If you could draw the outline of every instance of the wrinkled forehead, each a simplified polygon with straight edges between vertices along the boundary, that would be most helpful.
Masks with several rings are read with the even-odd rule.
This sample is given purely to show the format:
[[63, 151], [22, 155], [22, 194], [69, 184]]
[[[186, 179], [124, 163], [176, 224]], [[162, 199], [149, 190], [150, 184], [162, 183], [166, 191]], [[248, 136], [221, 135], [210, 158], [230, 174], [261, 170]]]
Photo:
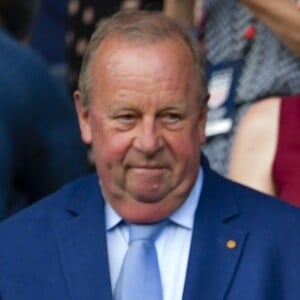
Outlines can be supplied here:
[[193, 60], [184, 46], [173, 40], [165, 40], [160, 42], [147, 44], [137, 43], [129, 43], [115, 39], [105, 40], [95, 57], [93, 75], [93, 81], [91, 89], [91, 100], [99, 102], [107, 101], [118, 102], [124, 100], [129, 101], [130, 98], [142, 100], [148, 99], [152, 99], [153, 104], [158, 102], [167, 103], [173, 103], [173, 101], [185, 101], [188, 99], [196, 100], [198, 95], [197, 90], [196, 69], [195, 71]]
[[147, 76], [147, 73], [152, 74], [157, 70], [159, 76], [165, 77], [174, 76], [178, 77], [178, 73], [184, 73], [189, 72], [192, 80], [193, 77], [196, 78], [196, 66], [191, 52], [187, 45], [179, 38], [168, 38], [157, 40], [131, 40], [118, 35], [114, 35], [104, 39], [95, 54], [93, 65], [92, 77], [100, 79], [102, 76], [110, 74], [114, 76], [116, 74], [121, 75], [129, 72], [133, 74]]

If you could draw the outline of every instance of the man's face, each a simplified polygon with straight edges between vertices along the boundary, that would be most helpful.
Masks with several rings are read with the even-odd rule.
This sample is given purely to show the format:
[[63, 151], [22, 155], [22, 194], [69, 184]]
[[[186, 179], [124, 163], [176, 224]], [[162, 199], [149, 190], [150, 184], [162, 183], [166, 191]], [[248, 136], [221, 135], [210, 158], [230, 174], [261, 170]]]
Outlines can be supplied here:
[[[138, 223], [156, 222], [168, 216], [184, 202], [194, 184], [199, 168], [200, 147], [205, 139], [204, 133], [206, 110], [200, 108], [198, 96], [194, 63], [190, 53], [185, 46], [171, 39], [154, 43], [140, 43], [128, 42], [116, 37], [110, 37], [105, 39], [96, 54], [92, 76], [91, 105], [89, 111], [85, 112], [76, 100], [83, 140], [88, 143], [92, 142], [96, 166], [105, 198], [125, 220]], [[80, 100], [79, 92], [74, 99]]]

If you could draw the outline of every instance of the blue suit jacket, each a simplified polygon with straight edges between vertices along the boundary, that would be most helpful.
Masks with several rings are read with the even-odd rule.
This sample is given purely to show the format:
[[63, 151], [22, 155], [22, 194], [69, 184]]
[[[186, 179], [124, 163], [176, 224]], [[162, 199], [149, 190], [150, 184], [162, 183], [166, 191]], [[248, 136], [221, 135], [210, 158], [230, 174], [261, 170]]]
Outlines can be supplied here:
[[[248, 189], [225, 179], [210, 170], [208, 166], [204, 166], [204, 185], [196, 215], [183, 299], [219, 300], [223, 299], [234, 300], [300, 300], [300, 210], [291, 207], [280, 201]], [[93, 175], [72, 183], [59, 191], [2, 223], [0, 227], [0, 291], [2, 300], [67, 300], [107, 300], [112, 299], [107, 254], [104, 214], [104, 203], [96, 176]], [[235, 240], [236, 248], [230, 249], [226, 246], [228, 240]]]

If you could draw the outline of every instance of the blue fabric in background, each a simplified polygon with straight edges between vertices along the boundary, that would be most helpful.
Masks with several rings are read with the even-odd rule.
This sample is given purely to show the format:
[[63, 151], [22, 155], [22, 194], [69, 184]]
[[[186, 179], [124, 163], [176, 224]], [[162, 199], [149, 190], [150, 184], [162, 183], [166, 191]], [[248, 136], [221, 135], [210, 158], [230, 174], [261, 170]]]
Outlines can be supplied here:
[[67, 24], [67, 8], [68, 0], [41, 0], [41, 1], [38, 13], [33, 29], [31, 39], [31, 45], [36, 51], [40, 53], [43, 58], [50, 64], [65, 63], [66, 59], [66, 50], [65, 39]]
[[40, 198], [52, 192], [68, 181], [89, 172], [89, 166], [87, 161], [86, 150], [81, 140], [74, 106], [67, 92], [58, 87], [58, 83], [50, 76], [47, 66], [33, 50], [24, 46], [0, 29], [0, 165], [0, 219], [36, 201]]

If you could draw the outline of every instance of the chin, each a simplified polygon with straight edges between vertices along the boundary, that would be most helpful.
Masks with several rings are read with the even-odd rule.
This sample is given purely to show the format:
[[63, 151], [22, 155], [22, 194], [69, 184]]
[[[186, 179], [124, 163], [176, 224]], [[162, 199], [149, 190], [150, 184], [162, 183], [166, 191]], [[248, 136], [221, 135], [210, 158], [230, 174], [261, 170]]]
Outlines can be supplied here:
[[146, 191], [139, 192], [135, 192], [137, 191], [130, 193], [131, 197], [137, 202], [141, 204], [147, 205], [151, 205], [157, 203], [158, 203], [164, 199], [166, 195], [160, 191], [159, 192], [155, 191], [150, 191], [144, 192]]
[[144, 207], [143, 204], [135, 207], [132, 207], [123, 213], [123, 218], [127, 221], [132, 223], [141, 224], [146, 224], [155, 223], [160, 221], [168, 217], [168, 215], [165, 215], [158, 205], [147, 205], [147, 203]]

